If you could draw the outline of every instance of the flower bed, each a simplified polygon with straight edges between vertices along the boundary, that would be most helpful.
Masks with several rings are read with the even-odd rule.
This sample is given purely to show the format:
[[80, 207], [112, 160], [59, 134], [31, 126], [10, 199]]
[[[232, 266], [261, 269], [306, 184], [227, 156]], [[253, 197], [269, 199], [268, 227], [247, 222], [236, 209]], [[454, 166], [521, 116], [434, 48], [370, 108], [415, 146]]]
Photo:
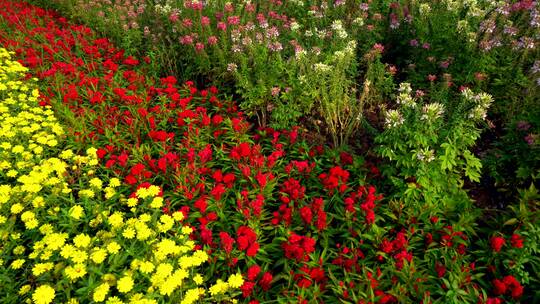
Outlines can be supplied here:
[[[4, 239], [12, 240], [2, 245], [2, 262], [10, 267], [0, 273], [11, 289], [1, 296], [8, 303], [35, 296], [35, 302], [68, 301], [119, 303], [143, 301], [168, 302], [176, 301], [225, 302], [229, 297], [238, 296], [246, 302], [328, 303], [475, 302], [494, 303], [521, 298], [530, 265], [517, 256], [531, 256], [535, 252], [521, 247], [524, 241], [533, 245], [537, 238], [524, 224], [523, 231], [516, 225], [500, 233], [493, 230], [480, 233], [474, 230], [477, 210], [468, 202], [463, 210], [438, 208], [415, 210], [405, 208], [400, 200], [385, 200], [371, 183], [381, 183], [377, 169], [356, 155], [306, 143], [296, 127], [280, 131], [268, 128], [254, 130], [233, 102], [220, 96], [217, 88], [197, 89], [192, 82], [178, 84], [174, 76], [157, 79], [147, 76], [150, 58], [135, 59], [83, 26], [72, 24], [54, 13], [21, 2], [1, 1], [0, 43], [11, 50], [40, 82], [39, 105], [52, 107], [67, 136], [56, 139], [76, 154], [94, 147], [86, 156], [71, 156], [68, 151], [63, 161], [70, 165], [58, 175], [61, 190], [46, 188], [43, 196], [47, 209], [33, 212], [38, 223], [32, 229], [33, 217], [12, 215], [12, 206], [30, 201], [14, 197], [2, 205]], [[26, 244], [31, 241], [39, 245], [20, 247], [11, 231], [19, 231]], [[1, 183], [14, 187], [17, 183], [5, 171]], [[62, 154], [60, 149], [51, 149], [51, 158]], [[39, 237], [53, 232], [53, 237], [44, 241]]]

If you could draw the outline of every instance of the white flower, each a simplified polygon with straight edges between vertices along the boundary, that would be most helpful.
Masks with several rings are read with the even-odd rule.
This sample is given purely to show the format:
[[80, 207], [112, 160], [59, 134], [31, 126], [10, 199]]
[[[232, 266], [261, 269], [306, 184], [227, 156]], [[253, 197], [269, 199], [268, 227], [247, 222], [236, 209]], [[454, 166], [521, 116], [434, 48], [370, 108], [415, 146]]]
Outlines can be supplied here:
[[314, 65], [314, 70], [318, 72], [329, 72], [331, 71], [331, 67], [330, 66], [323, 63], [317, 63], [315, 64]]
[[399, 111], [395, 110], [387, 110], [385, 114], [385, 124], [386, 128], [393, 128], [402, 125], [404, 121], [404, 119]]
[[444, 107], [442, 104], [435, 102], [436, 103], [432, 103], [424, 105], [422, 109], [422, 113], [421, 119], [427, 121], [432, 122], [441, 117], [444, 113]]
[[237, 65], [234, 63], [229, 63], [227, 66], [227, 71], [231, 72], [235, 72], [237, 69]]
[[421, 161], [430, 162], [434, 160], [435, 159], [434, 150], [428, 149], [427, 148], [420, 151], [416, 154], [417, 159]]
[[301, 26], [296, 22], [292, 22], [290, 25], [290, 27], [291, 31], [296, 32], [300, 29]]
[[428, 3], [422, 3], [419, 8], [420, 15], [425, 16], [426, 16], [431, 12], [431, 8]]

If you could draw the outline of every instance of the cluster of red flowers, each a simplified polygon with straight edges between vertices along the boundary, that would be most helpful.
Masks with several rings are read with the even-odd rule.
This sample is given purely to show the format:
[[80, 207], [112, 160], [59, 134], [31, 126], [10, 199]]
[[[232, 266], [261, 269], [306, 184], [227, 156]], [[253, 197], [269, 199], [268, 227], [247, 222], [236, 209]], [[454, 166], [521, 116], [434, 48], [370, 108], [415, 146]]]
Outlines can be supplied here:
[[290, 259], [294, 259], [298, 261], [309, 261], [309, 254], [315, 252], [315, 247], [316, 241], [312, 238], [305, 236], [298, 235], [292, 231], [287, 241], [282, 244], [283, 249], [286, 257]]
[[[250, 297], [257, 284], [263, 291], [267, 291], [270, 289], [273, 278], [272, 274], [269, 272], [264, 272], [261, 276], [260, 274], [262, 273], [261, 268], [259, 265], [256, 264], [249, 267], [246, 274], [246, 280], [241, 287], [242, 293], [244, 298]], [[249, 303], [259, 303], [257, 301]]]
[[[490, 238], [490, 245], [494, 252], [500, 252], [502, 248], [506, 243], [506, 241], [504, 237], [500, 236], [494, 236]], [[510, 238], [510, 242], [512, 247], [517, 248], [523, 248], [523, 240], [519, 234], [514, 233]]]
[[336, 188], [340, 193], [344, 193], [347, 189], [347, 182], [349, 178], [349, 172], [346, 170], [339, 166], [334, 166], [336, 167], [331, 168], [329, 173], [323, 173], [319, 175], [324, 187], [332, 193]]
[[518, 299], [522, 296], [523, 292], [523, 287], [520, 282], [515, 279], [515, 277], [508, 275], [501, 279], [494, 279], [492, 282], [494, 289], [495, 295], [501, 295], [510, 294], [513, 299]]

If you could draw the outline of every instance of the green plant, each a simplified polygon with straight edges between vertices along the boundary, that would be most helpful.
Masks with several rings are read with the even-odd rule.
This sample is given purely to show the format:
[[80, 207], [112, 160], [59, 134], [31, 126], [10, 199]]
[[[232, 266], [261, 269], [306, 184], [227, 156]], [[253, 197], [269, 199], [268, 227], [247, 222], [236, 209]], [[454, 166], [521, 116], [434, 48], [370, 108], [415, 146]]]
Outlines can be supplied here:
[[461, 99], [454, 105], [447, 107], [438, 102], [425, 103], [422, 97], [413, 97], [410, 83], [401, 83], [397, 100], [397, 108], [387, 110], [385, 116], [385, 130], [375, 139], [378, 144], [377, 150], [380, 155], [392, 161], [392, 167], [385, 170], [397, 188], [397, 193], [409, 204], [420, 202], [421, 206], [425, 204], [432, 206], [440, 205], [457, 207], [458, 202], [468, 201], [467, 195], [463, 189], [465, 177], [474, 182], [480, 181], [481, 162], [470, 150], [478, 139], [481, 131], [478, 126], [485, 118], [487, 110], [492, 101], [491, 95], [483, 93], [475, 94], [469, 89], [464, 90]]

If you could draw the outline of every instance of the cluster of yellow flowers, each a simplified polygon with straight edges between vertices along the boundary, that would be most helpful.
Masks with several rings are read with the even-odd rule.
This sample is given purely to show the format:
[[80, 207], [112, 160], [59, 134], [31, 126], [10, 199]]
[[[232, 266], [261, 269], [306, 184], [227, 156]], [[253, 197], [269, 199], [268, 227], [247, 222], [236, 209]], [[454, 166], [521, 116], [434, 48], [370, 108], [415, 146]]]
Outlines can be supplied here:
[[96, 149], [90, 147], [83, 156], [68, 150], [62, 150], [63, 129], [49, 107], [39, 107], [37, 100], [39, 93], [33, 80], [21, 81], [28, 69], [11, 60], [9, 52], [0, 48], [0, 276], [13, 282], [2, 287], [0, 298], [10, 301], [41, 304], [56, 303], [103, 302], [111, 304], [177, 302], [184, 304], [199, 302], [233, 302], [244, 280], [240, 274], [231, 275], [227, 282], [220, 280], [214, 285], [205, 282], [205, 277], [197, 272], [197, 268], [206, 263], [209, 257], [205, 251], [195, 249], [195, 242], [189, 239], [192, 228], [184, 224], [182, 212], [163, 214], [161, 210], [164, 201], [157, 186], [141, 188], [130, 198], [125, 198], [126, 189], [118, 178], [96, 174], [98, 163]]

